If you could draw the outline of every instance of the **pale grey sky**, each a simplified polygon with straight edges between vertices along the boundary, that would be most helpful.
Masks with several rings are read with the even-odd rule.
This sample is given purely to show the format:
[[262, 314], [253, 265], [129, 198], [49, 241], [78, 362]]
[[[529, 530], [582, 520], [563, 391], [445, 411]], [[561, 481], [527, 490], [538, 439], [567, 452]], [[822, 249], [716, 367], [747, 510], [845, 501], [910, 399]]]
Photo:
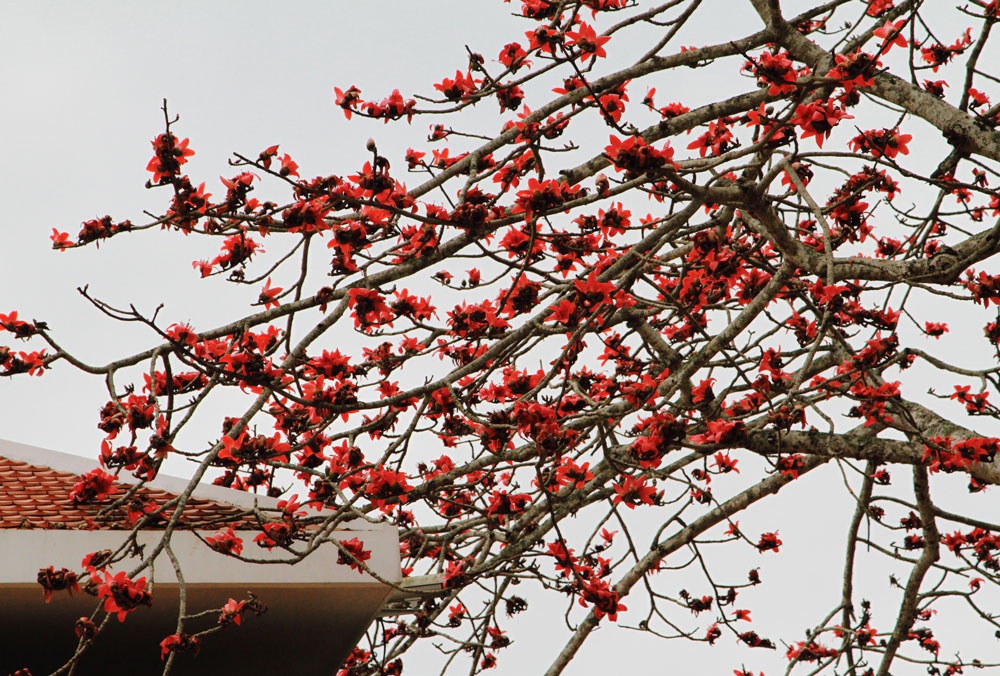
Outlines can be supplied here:
[[[182, 116], [175, 133], [190, 140], [197, 153], [188, 166], [192, 177], [208, 182], [209, 191], [220, 192], [219, 176], [233, 173], [225, 163], [233, 150], [253, 156], [276, 142], [302, 166], [302, 176], [350, 172], [366, 159], [365, 138], [375, 136], [383, 154], [400, 164], [406, 146], [422, 147], [431, 118], [417, 118], [411, 126], [360, 121], [348, 124], [333, 103], [333, 86], [356, 85], [374, 99], [400, 87], [404, 94], [431, 93], [433, 84], [466, 64], [464, 44], [493, 60], [502, 44], [521, 37], [528, 24], [509, 17], [517, 5], [485, 0], [382, 0], [363, 3], [331, 2], [3, 2], [0, 128], [6, 157], [0, 165], [0, 238], [0, 313], [18, 309], [23, 317], [46, 320], [59, 340], [83, 358], [98, 364], [152, 343], [146, 331], [104, 320], [74, 290], [85, 283], [100, 298], [149, 310], [164, 302], [164, 319], [212, 326], [244, 314], [246, 293], [235, 293], [220, 279], [201, 281], [189, 262], [214, 255], [216, 243], [151, 232], [115, 239], [96, 248], [59, 253], [50, 250], [48, 236], [53, 227], [75, 234], [81, 220], [105, 215], [143, 221], [142, 210], [161, 211], [167, 198], [163, 190], [145, 191], [151, 139], [162, 130], [161, 99], [168, 98], [171, 112]], [[762, 633], [792, 637], [833, 606], [842, 564], [838, 555], [850, 508], [834, 467], [791, 486], [767, 508], [740, 517], [748, 530], [780, 527], [786, 554], [731, 562], [738, 571], [766, 563], [764, 578], [794, 580], [797, 590], [785, 599], [745, 593]], [[106, 398], [101, 381], [60, 364], [44, 377], [0, 382], [0, 437], [95, 457], [102, 434], [96, 429], [97, 411]], [[728, 674], [741, 664], [771, 676], [785, 660], [778, 655], [736, 647], [728, 634], [714, 650], [675, 641], [663, 642], [609, 625], [596, 632], [567, 673], [591, 675], [644, 667], [650, 673]], [[516, 645], [501, 653], [498, 674], [536, 674], [551, 661], [568, 635], [562, 624], [560, 607], [539, 603], [506, 626]], [[746, 33], [759, 23], [745, 0], [708, 0], [714, 25], [695, 24], [680, 44], [703, 44]], [[747, 88], [747, 81], [722, 82], [694, 70], [654, 84], [665, 100], [703, 101], [714, 97], [718, 87]], [[406, 673], [430, 673], [436, 658], [426, 648]], [[490, 128], [500, 124], [489, 101], [474, 114]], [[811, 492], [816, 509], [801, 513], [803, 492]], [[623, 55], [644, 45], [612, 45]], [[786, 13], [811, 3], [785, 2]], [[204, 428], [205, 441], [217, 435], [216, 428]], [[885, 588], [882, 570], [874, 587]]]

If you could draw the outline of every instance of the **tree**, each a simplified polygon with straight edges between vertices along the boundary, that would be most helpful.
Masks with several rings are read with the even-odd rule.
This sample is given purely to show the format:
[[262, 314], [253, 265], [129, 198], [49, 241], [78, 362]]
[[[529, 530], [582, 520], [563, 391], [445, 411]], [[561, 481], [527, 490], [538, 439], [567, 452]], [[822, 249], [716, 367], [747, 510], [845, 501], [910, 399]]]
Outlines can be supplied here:
[[[441, 644], [447, 665], [486, 670], [505, 657], [509, 618], [550, 593], [566, 603], [571, 632], [548, 672], [561, 673], [596, 627], [622, 622], [662, 637], [742, 645], [733, 667], [779, 645], [781, 662], [805, 672], [889, 674], [911, 667], [956, 675], [989, 655], [963, 656], [933, 633], [944, 623], [971, 617], [978, 632], [997, 629], [982, 587], [997, 581], [998, 525], [981, 515], [987, 487], [1000, 482], [995, 430], [1000, 280], [985, 267], [1000, 248], [1000, 198], [990, 189], [1000, 157], [987, 44], [1000, 8], [977, 0], [953, 11], [917, 0], [836, 0], [793, 11], [773, 0], [750, 0], [761, 21], [742, 39], [697, 47], [679, 46], [690, 23], [713, 21], [706, 2], [673, 0], [647, 9], [618, 0], [524, 1], [525, 28], [495, 57], [474, 52], [427, 97], [367, 98], [357, 86], [340, 83], [334, 99], [345, 116], [397, 123], [436, 115], [427, 148], [388, 158], [371, 139], [366, 164], [308, 180], [280, 146], [235, 156], [220, 188], [186, 175], [184, 166], [196, 147], [164, 105], [165, 128], [153, 141], [149, 186], [167, 197], [162, 215], [142, 224], [108, 217], [86, 221], [76, 235], [54, 230], [52, 246], [63, 251], [153, 229], [218, 249], [194, 264], [198, 273], [249, 287], [249, 313], [239, 322], [197, 328], [82, 293], [111, 318], [147, 325], [154, 344], [101, 367], [72, 354], [46, 323], [0, 314], [0, 326], [30, 346], [0, 348], [4, 375], [38, 375], [55, 366], [76, 367], [107, 378], [109, 396], [99, 423], [108, 436], [103, 466], [149, 478], [175, 453], [198, 459], [192, 478], [289, 498], [286, 511], [262, 527], [260, 544], [308, 554], [323, 526], [358, 517], [398, 523], [407, 572], [440, 574], [443, 593], [429, 595], [415, 616], [383, 623], [345, 667], [345, 673], [399, 673], [406, 650], [423, 640]], [[782, 552], [781, 522], [753, 531], [740, 528], [741, 514], [787, 486], [804, 511], [815, 507], [795, 484], [812, 472], [843, 483], [852, 501], [849, 532], [816, 534], [842, 541], [844, 576], [832, 583], [835, 602], [806, 635], [776, 636], [753, 622], [747, 599], [759, 584], [769, 604], [795, 592], [758, 569]], [[899, 593], [872, 603], [861, 572], [880, 564], [894, 571]], [[217, 397], [232, 408], [207, 446], [189, 432]], [[717, 88], [665, 94], [690, 68], [713, 74]], [[977, 499], [958, 512], [938, 506], [953, 490], [957, 474]], [[467, 113], [495, 105], [502, 115], [476, 128]], [[964, 355], [946, 349], [950, 325], [967, 334]], [[163, 643], [166, 657], [195, 643], [181, 631]], [[342, 543], [345, 564], [364, 569], [364, 553]], [[100, 500], [103, 474], [93, 474], [85, 497]], [[147, 599], [141, 583], [119, 580], [139, 604]], [[741, 563], [742, 574], [716, 573], [720, 558]], [[680, 567], [690, 593], [660, 571]], [[93, 565], [92, 579], [114, 584]]]

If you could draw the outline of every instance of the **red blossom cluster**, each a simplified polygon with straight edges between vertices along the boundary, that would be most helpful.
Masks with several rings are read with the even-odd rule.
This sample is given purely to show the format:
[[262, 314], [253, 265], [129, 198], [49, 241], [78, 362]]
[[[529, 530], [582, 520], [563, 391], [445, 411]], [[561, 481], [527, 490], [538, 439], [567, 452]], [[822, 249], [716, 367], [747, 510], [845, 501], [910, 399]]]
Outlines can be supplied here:
[[[0, 314], [0, 331], [39, 347], [29, 352], [0, 345], [0, 375], [40, 374], [61, 361], [104, 375], [110, 391], [98, 414], [101, 467], [80, 477], [71, 492], [75, 504], [116, 503], [137, 529], [184, 516], [145, 496], [120, 496], [113, 472], [152, 480], [164, 459], [182, 456], [201, 462], [217, 485], [279, 498], [277, 508], [248, 514], [255, 543], [281, 555], [354, 518], [391, 523], [399, 530], [403, 575], [435, 575], [434, 591], [411, 603], [412, 616], [381, 619], [339, 674], [401, 674], [406, 649], [427, 637], [472, 673], [494, 668], [511, 642], [502, 627], [548, 589], [565, 595], [571, 634], [551, 670], [564, 670], [594, 626], [639, 607], [639, 630], [717, 645], [727, 631], [738, 649], [777, 647], [770, 628], [745, 629], [753, 608], [735, 608], [739, 589], [763, 583], [757, 568], [738, 580], [717, 571], [713, 548], [766, 563], [802, 550], [791, 529], [765, 523], [753, 539], [736, 515], [784, 488], [789, 501], [814, 475], [849, 492], [854, 523], [847, 556], [867, 537], [871, 552], [910, 570], [906, 604], [878, 600], [879, 617], [895, 617], [895, 632], [879, 635], [853, 558], [847, 564], [849, 598], [801, 641], [785, 637], [787, 669], [888, 671], [899, 654], [950, 675], [974, 664], [950, 657], [928, 626], [937, 599], [975, 592], [995, 577], [1000, 544], [986, 516], [956, 515], [935, 507], [942, 474], [964, 474], [973, 494], [995, 483], [998, 440], [971, 427], [998, 417], [994, 358], [1000, 349], [1000, 277], [991, 266], [1000, 240], [987, 218], [998, 216], [995, 84], [979, 55], [1000, 12], [994, 3], [975, 3], [959, 13], [973, 28], [946, 47], [927, 17], [943, 9], [884, 0], [817, 5], [795, 16], [777, 3], [750, 3], [767, 28], [705, 46], [679, 46], [674, 35], [690, 21], [716, 21], [697, 1], [646, 6], [619, 0], [522, 0], [514, 5], [515, 29], [492, 61], [470, 48], [428, 95], [365, 100], [357, 86], [333, 90], [346, 119], [407, 120], [436, 113], [425, 141], [382, 154], [374, 138], [357, 144], [369, 154], [341, 172], [305, 178], [294, 158], [276, 145], [234, 158], [219, 187], [186, 174], [192, 151], [172, 118], [153, 142], [149, 187], [166, 193], [160, 216], [140, 225], [108, 216], [84, 221], [76, 237], [53, 229], [52, 247], [65, 251], [147, 229], [201, 248], [193, 267], [211, 284], [250, 286], [245, 314], [202, 328], [84, 296], [108, 316], [148, 327], [157, 345], [103, 367], [90, 366], [54, 342], [47, 323]], [[38, 571], [44, 598], [91, 581], [105, 611], [120, 618], [152, 601], [145, 578], [110, 572], [111, 552], [88, 555], [83, 574], [53, 566]], [[160, 642], [161, 658], [192, 651], [260, 608], [252, 598], [224, 603], [212, 631], [178, 630]], [[724, 73], [726, 66], [747, 91], [690, 97], [676, 74]], [[337, 541], [339, 563], [364, 574], [376, 552], [355, 536]], [[236, 524], [225, 520], [203, 542], [224, 556], [246, 556]], [[713, 589], [679, 592], [664, 572], [676, 566], [704, 576]], [[488, 98], [492, 123], [461, 116]], [[222, 407], [226, 413], [210, 419], [205, 442], [190, 430]], [[951, 561], [924, 567], [940, 541]], [[959, 329], [974, 318], [984, 330], [974, 341]], [[82, 622], [77, 635], [92, 643], [99, 626]], [[910, 475], [913, 490], [903, 498], [894, 490]], [[919, 70], [941, 71], [941, 80], [918, 80]], [[927, 372], [944, 384], [927, 394]], [[657, 89], [676, 100], [658, 106]]]
[[124, 622], [126, 615], [141, 606], [152, 606], [152, 594], [146, 590], [147, 580], [144, 576], [133, 580], [123, 571], [114, 574], [91, 571], [90, 578], [97, 586], [97, 593], [99, 597], [104, 599], [103, 608], [105, 612], [116, 613], [119, 622]]
[[70, 493], [70, 497], [74, 504], [84, 504], [104, 501], [117, 490], [114, 477], [100, 469], [96, 469], [81, 476], [79, 481], [74, 484]]

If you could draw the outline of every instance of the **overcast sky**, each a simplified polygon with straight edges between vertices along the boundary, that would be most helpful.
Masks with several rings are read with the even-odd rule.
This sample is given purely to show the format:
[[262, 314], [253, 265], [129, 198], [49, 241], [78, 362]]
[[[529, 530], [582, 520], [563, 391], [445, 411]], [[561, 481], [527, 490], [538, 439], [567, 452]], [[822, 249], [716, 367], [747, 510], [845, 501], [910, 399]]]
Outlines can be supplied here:
[[[150, 311], [162, 301], [167, 322], [190, 321], [196, 326], [213, 326], [244, 314], [246, 293], [234, 294], [222, 280], [201, 281], [189, 263], [212, 256], [218, 243], [148, 232], [79, 251], [53, 253], [47, 239], [53, 227], [75, 234], [82, 220], [102, 216], [143, 221], [142, 210], [163, 211], [166, 191], [145, 191], [151, 138], [162, 131], [162, 99], [181, 119], [175, 130], [198, 152], [188, 167], [192, 178], [207, 181], [209, 191], [222, 192], [217, 177], [234, 173], [225, 163], [233, 151], [251, 155], [276, 142], [302, 166], [302, 176], [353, 171], [366, 159], [365, 139], [374, 135], [383, 153], [400, 164], [403, 149], [421, 144], [432, 119], [417, 119], [411, 126], [347, 121], [333, 103], [333, 86], [356, 85], [376, 100], [398, 86], [405, 94], [432, 92], [432, 84], [466, 66], [465, 45], [493, 60], [502, 45], [521, 36], [527, 25], [509, 16], [514, 6], [486, 0], [270, 3], [272, 2], [69, 2], [5, 3], [0, 35], [0, 93], [0, 128], [6, 157], [0, 165], [0, 313], [18, 309], [24, 318], [45, 320], [65, 346], [93, 364], [151, 345], [148, 332], [102, 319], [74, 290], [87, 284], [97, 297]], [[102, 434], [96, 429], [97, 411], [106, 399], [100, 379], [81, 375], [62, 364], [43, 377], [0, 382], [0, 437], [95, 457]], [[817, 545], [841, 540], [846, 523], [833, 507], [849, 506], [832, 470], [778, 497], [771, 516], [800, 503], [801, 491], [813, 491], [817, 511], [780, 524], [790, 554], [774, 562], [770, 574], [801, 582], [794, 595], [802, 608], [820, 592], [806, 584], [805, 568], [820, 579], [836, 579], [842, 562], [833, 557], [816, 557]], [[691, 650], [678, 642], [658, 643], [638, 633], [600, 629], [567, 673], [588, 674], [644, 665], [654, 673], [696, 673]], [[550, 662], [568, 634], [559, 628], [560, 611], [545, 606], [509, 625], [516, 644], [502, 655], [500, 674], [535, 673]], [[683, 44], [703, 44], [747, 33], [759, 24], [745, 1], [709, 0], [713, 25], [696, 24]], [[666, 100], [712, 99], [716, 83], [693, 71], [657, 87]], [[822, 618], [756, 596], [754, 618], [802, 629]], [[748, 667], [765, 664], [754, 652], [726, 645], [698, 665], [702, 673], [728, 673], [744, 659]], [[814, 611], [832, 607], [833, 599], [824, 597]], [[783, 3], [789, 13], [807, 3]], [[406, 673], [428, 673], [412, 663]], [[757, 561], [740, 561], [738, 567], [751, 568]], [[746, 521], [768, 525], [767, 516]], [[436, 664], [429, 655], [418, 664]]]

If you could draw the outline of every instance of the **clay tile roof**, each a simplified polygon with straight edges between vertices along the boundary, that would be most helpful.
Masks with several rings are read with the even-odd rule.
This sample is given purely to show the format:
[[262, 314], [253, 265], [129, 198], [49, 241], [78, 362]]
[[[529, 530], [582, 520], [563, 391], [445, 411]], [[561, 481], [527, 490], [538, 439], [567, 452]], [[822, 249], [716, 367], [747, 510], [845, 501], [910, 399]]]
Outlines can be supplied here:
[[[133, 486], [122, 483], [115, 483], [117, 491], [105, 502], [89, 504], [75, 504], [70, 496], [74, 485], [81, 479], [75, 474], [0, 456], [0, 528], [63, 529], [123, 529], [132, 527], [125, 505], [111, 509], [114, 499], [124, 496]], [[178, 525], [182, 528], [215, 529], [228, 524], [253, 528], [256, 522], [252, 516], [247, 517], [245, 509], [223, 502], [192, 497], [188, 501]], [[176, 497], [174, 493], [154, 488], [143, 487], [137, 491], [131, 504], [138, 509], [142, 509], [142, 505], [159, 506]], [[163, 528], [171, 513], [165, 510], [165, 519], [145, 524], [147, 528]]]

